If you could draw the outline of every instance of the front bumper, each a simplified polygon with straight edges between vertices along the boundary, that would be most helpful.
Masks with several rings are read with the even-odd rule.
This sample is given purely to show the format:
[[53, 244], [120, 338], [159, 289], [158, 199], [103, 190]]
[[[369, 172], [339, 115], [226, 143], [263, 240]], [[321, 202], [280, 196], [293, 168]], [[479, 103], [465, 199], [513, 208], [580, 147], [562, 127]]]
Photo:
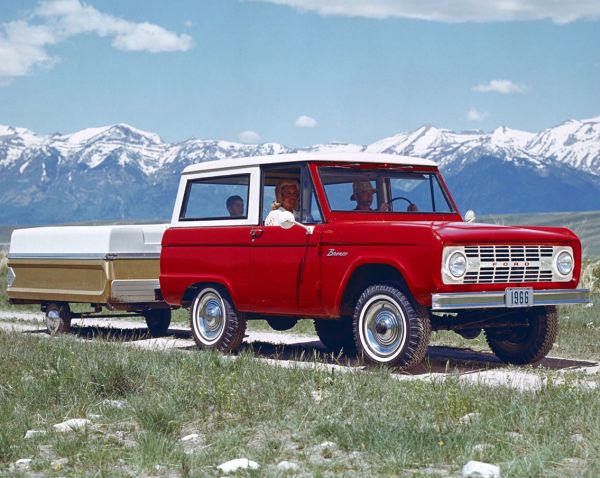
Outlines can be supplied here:
[[[499, 291], [464, 293], [446, 293], [432, 294], [432, 311], [450, 311], [472, 309], [503, 308], [506, 307], [504, 290]], [[571, 304], [585, 304], [591, 302], [590, 298], [589, 289], [550, 289], [546, 290], [533, 290], [533, 306], [541, 306]]]

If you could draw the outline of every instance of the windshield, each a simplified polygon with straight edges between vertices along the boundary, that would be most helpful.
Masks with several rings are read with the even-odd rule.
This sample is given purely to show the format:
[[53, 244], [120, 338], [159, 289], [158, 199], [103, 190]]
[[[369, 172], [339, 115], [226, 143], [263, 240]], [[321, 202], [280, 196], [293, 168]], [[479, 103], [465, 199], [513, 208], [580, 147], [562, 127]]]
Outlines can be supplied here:
[[319, 172], [321, 180], [324, 186], [330, 209], [335, 212], [376, 212], [413, 213], [454, 213], [453, 208], [438, 180], [436, 173], [408, 171], [401, 171], [385, 169], [371, 169], [343, 167], [320, 167]]

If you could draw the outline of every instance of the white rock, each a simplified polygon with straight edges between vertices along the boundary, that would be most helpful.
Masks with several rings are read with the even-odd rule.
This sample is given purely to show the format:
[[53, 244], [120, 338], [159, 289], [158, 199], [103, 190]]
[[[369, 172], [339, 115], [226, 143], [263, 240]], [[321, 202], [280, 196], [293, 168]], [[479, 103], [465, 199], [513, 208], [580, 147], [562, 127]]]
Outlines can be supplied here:
[[277, 465], [277, 469], [280, 471], [296, 471], [300, 468], [299, 467], [296, 463], [287, 461], [282, 461]]
[[28, 458], [22, 458], [24, 459], [20, 459], [15, 462], [15, 466], [20, 469], [27, 469], [29, 468], [32, 461], [32, 459]]
[[459, 422], [463, 425], [469, 424], [474, 422], [480, 419], [481, 414], [477, 412], [473, 412], [467, 414], [460, 418]]
[[96, 420], [101, 418], [102, 416], [99, 414], [88, 414], [87, 416], [89, 419]]
[[71, 419], [53, 426], [56, 431], [61, 432], [70, 432], [79, 430], [85, 428], [92, 422], [88, 419], [84, 419], [76, 418], [75, 419]]
[[47, 433], [45, 430], [28, 430], [26, 433], [24, 438], [26, 439], [30, 439], [37, 436], [44, 435]]
[[523, 436], [521, 433], [517, 432], [506, 432], [505, 435], [509, 438], [517, 440], [519, 440], [523, 438]]
[[322, 443], [318, 447], [324, 449], [329, 448], [335, 448], [336, 446], [335, 442], [327, 441]]
[[311, 391], [311, 395], [314, 401], [318, 403], [322, 401], [322, 395], [321, 391], [316, 390], [312, 390], [314, 391]]
[[181, 438], [180, 441], [183, 442], [194, 441], [198, 439], [199, 438], [199, 434], [195, 433], [192, 433]]
[[103, 406], [113, 408], [121, 409], [126, 408], [127, 404], [126, 401], [122, 400], [112, 400], [106, 399], [101, 402], [102, 407]]
[[255, 470], [259, 468], [259, 464], [246, 458], [239, 458], [223, 463], [217, 467], [221, 471], [227, 473], [232, 473], [241, 470], [250, 469]]
[[463, 478], [500, 478], [500, 468], [496, 465], [475, 461], [470, 461], [463, 467], [462, 474]]
[[576, 434], [571, 435], [571, 440], [576, 443], [579, 444], [580, 444], [585, 442], [585, 438], [583, 434], [579, 433], [574, 433]]
[[58, 470], [69, 463], [69, 460], [66, 458], [62, 458], [54, 460], [51, 463], [52, 468]]

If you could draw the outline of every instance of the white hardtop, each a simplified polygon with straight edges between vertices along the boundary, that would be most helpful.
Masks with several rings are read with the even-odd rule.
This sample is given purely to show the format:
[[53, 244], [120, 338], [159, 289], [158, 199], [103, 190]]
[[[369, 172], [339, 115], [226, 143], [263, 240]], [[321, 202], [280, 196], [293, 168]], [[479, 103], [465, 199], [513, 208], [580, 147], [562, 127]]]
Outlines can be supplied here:
[[44, 227], [14, 230], [11, 237], [9, 258], [30, 257], [103, 258], [109, 255], [144, 256], [153, 257], [160, 253], [162, 237], [168, 225], [164, 224], [154, 224], [150, 225], [125, 225]]
[[403, 156], [390, 154], [356, 152], [300, 152], [298, 153], [244, 157], [213, 161], [207, 161], [200, 163], [191, 165], [185, 168], [182, 174], [191, 174], [200, 172], [224, 170], [267, 164], [281, 164], [310, 161], [364, 163], [379, 163], [396, 164], [406, 166], [422, 166], [437, 167], [436, 163], [430, 160], [416, 157]]

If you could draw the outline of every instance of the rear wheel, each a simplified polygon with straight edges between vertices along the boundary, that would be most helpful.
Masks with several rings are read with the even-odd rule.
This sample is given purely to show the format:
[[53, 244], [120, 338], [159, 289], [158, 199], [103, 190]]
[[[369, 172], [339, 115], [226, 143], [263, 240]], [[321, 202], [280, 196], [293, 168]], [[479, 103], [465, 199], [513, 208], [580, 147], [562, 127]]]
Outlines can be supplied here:
[[322, 344], [328, 349], [334, 352], [338, 353], [342, 350], [351, 354], [356, 352], [356, 347], [354, 340], [352, 321], [351, 317], [343, 317], [337, 320], [322, 320], [318, 319], [314, 320], [314, 324], [315, 330]]
[[495, 329], [491, 328], [485, 330], [486, 339], [490, 348], [499, 359], [507, 363], [519, 365], [530, 364], [538, 362], [544, 358], [552, 348], [558, 334], [558, 316], [555, 306], [535, 307], [526, 311], [519, 311], [514, 314], [525, 314], [528, 326], [520, 327]]
[[227, 293], [220, 289], [210, 287], [201, 290], [194, 299], [190, 312], [190, 319], [192, 334], [196, 343], [200, 349], [214, 349], [224, 352], [234, 352], [239, 348], [243, 340], [246, 326], [245, 317], [237, 312]]
[[404, 370], [410, 369], [422, 361], [427, 351], [431, 330], [430, 318], [424, 309], [413, 306], [404, 293], [392, 286], [380, 284], [368, 287], [361, 295], [356, 305], [353, 320], [355, 342], [358, 351], [366, 361], [374, 364], [394, 366]]
[[68, 303], [48, 303], [45, 309], [47, 330], [49, 334], [53, 335], [66, 333], [70, 333], [71, 323], [71, 311]]
[[153, 309], [142, 312], [146, 321], [148, 329], [153, 337], [159, 337], [164, 336], [167, 332], [171, 322], [171, 313], [170, 309]]

